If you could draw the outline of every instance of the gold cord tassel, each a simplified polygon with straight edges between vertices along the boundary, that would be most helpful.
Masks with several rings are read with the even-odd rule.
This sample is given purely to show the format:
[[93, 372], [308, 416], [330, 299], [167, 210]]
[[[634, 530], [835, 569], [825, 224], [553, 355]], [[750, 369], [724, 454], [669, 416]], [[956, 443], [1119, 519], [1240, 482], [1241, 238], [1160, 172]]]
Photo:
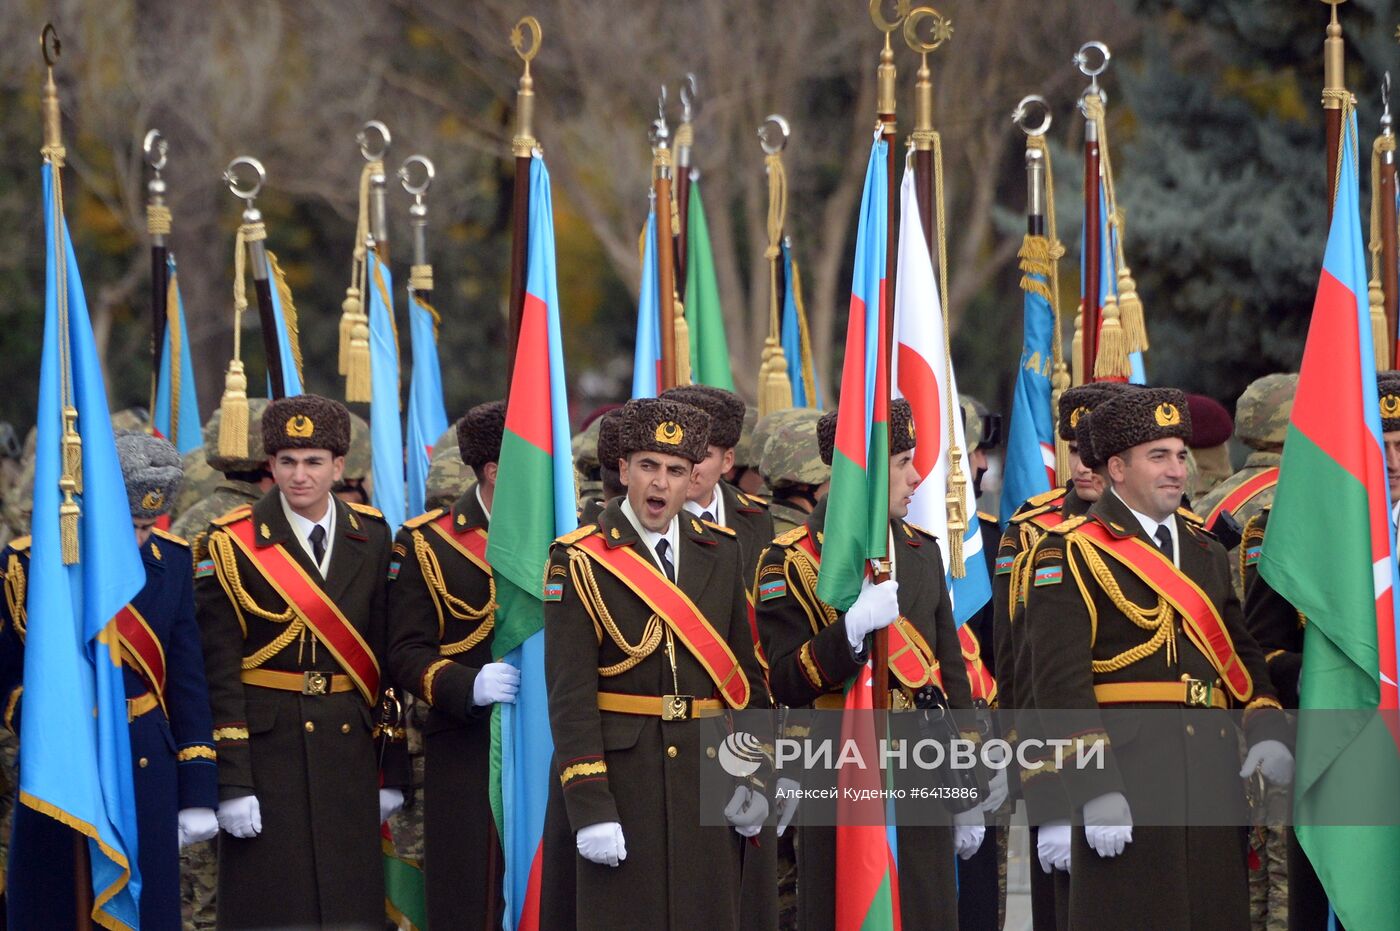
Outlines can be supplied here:
[[765, 341], [760, 369], [759, 400], [760, 417], [792, 407], [792, 393], [785, 356], [780, 342], [770, 335]]
[[73, 565], [79, 562], [79, 547], [78, 524], [80, 509], [74, 500], [71, 488], [65, 487], [66, 477], [60, 480], [60, 488], [64, 494], [64, 499], [59, 508], [61, 554], [63, 565]]
[[962, 578], [966, 576], [966, 567], [964, 557], [963, 537], [968, 525], [967, 518], [963, 505], [966, 481], [961, 464], [963, 452], [956, 444], [949, 449], [950, 464], [947, 493], [945, 499], [947, 511], [947, 520], [949, 547], [949, 567], [953, 578]]
[[352, 274], [342, 306], [340, 332], [339, 371], [346, 379], [346, 400], [350, 402], [368, 402], [371, 398], [371, 379], [368, 318], [363, 301], [368, 284], [365, 280], [367, 250], [366, 241], [369, 234], [369, 191], [371, 175], [377, 170], [382, 171], [382, 163], [368, 162], [362, 171], [359, 192], [359, 211], [355, 244], [352, 261]]
[[686, 319], [683, 303], [678, 300], [674, 300], [673, 322], [674, 326], [674, 340], [676, 359], [676, 382], [678, 386], [692, 385], [690, 340], [688, 323]]
[[287, 335], [289, 347], [295, 365], [298, 381], [304, 381], [302, 351], [300, 345], [298, 315], [291, 290], [276, 255], [270, 249], [266, 253], [273, 284], [277, 291], [280, 300], [284, 325]]
[[76, 428], [77, 412], [71, 405], [63, 408], [64, 431], [61, 442], [62, 471], [59, 483], [59, 487], [64, 497], [59, 509], [61, 554], [64, 565], [73, 565], [79, 561], [79, 523], [80, 509], [73, 496], [82, 492], [82, 439]]
[[242, 224], [237, 231], [235, 247], [234, 296], [235, 320], [233, 334], [233, 354], [226, 371], [224, 391], [220, 401], [221, 420], [218, 441], [219, 456], [230, 458], [246, 458], [248, 454], [248, 432], [249, 418], [246, 376], [241, 358], [241, 335], [243, 314], [247, 307], [245, 275], [247, 236], [261, 232], [261, 224]]
[[1077, 386], [1085, 383], [1085, 374], [1083, 370], [1083, 309], [1082, 304], [1079, 311], [1075, 316], [1072, 340], [1072, 385]]
[[1127, 379], [1130, 374], [1127, 346], [1120, 320], [1120, 311], [1117, 299], [1111, 295], [1105, 300], [1102, 310], [1102, 319], [1093, 374], [1095, 380]]
[[1136, 289], [1136, 283], [1127, 264], [1122, 264], [1118, 270], [1118, 301], [1122, 330], [1128, 353], [1145, 352], [1149, 347], [1145, 326], [1144, 308]]
[[1395, 136], [1383, 133], [1374, 140], [1371, 163], [1371, 211], [1368, 249], [1370, 253], [1371, 275], [1368, 285], [1368, 294], [1376, 369], [1383, 370], [1391, 369], [1391, 347], [1389, 343], [1389, 327], [1385, 312], [1385, 297], [1381, 276], [1382, 254], [1383, 249], [1381, 201], [1381, 169], [1385, 154], [1396, 149]]
[[1383, 371], [1390, 368], [1390, 348], [1387, 344], [1388, 340], [1388, 327], [1384, 305], [1384, 293], [1382, 283], [1377, 277], [1371, 277], [1368, 288], [1368, 294], [1376, 369]]
[[[1069, 443], [1060, 437], [1058, 426], [1056, 424], [1055, 437], [1055, 469], [1057, 483], [1065, 483], [1070, 477]], [[1055, 365], [1051, 381], [1052, 386], [1051, 405], [1052, 412], [1058, 412], [1060, 399], [1063, 394], [1070, 386], [1070, 377], [1066, 364], [1062, 361]]]
[[349, 374], [350, 343], [355, 323], [355, 316], [360, 313], [361, 306], [359, 289], [353, 286], [347, 289], [345, 298], [342, 303], [342, 314], [339, 325], [338, 362], [338, 372], [342, 377]]
[[769, 200], [766, 224], [768, 244], [765, 254], [770, 270], [769, 333], [765, 340], [759, 374], [759, 417], [792, 407], [792, 388], [788, 373], [787, 363], [780, 339], [781, 333], [779, 275], [782, 231], [785, 220], [787, 189], [785, 170], [779, 153], [770, 153], [764, 158], [769, 182]]
[[77, 410], [70, 405], [63, 408], [64, 432], [62, 443], [63, 474], [73, 479], [73, 492], [80, 495], [83, 491], [82, 452], [82, 440], [76, 426], [78, 415]]

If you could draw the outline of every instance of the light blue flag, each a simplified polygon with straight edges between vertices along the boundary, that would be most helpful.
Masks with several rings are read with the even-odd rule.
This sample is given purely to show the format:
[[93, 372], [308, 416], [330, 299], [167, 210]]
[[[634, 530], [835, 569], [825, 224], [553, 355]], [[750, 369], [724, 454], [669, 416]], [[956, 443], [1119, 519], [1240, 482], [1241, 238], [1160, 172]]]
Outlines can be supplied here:
[[656, 266], [656, 214], [653, 208], [648, 216], [642, 262], [642, 273], [634, 355], [634, 365], [631, 398], [656, 397], [659, 392], [661, 357], [658, 272]]
[[[80, 276], [64, 219], [56, 211], [53, 169], [45, 163], [43, 174], [47, 247], [45, 327], [42, 348], [36, 447], [31, 555], [26, 606], [28, 617], [21, 726], [26, 735], [20, 750], [20, 802], [79, 831], [88, 839], [95, 921], [106, 927], [138, 928], [140, 886], [135, 805], [125, 689], [114, 616], [144, 585], [145, 573], [133, 533], [127, 497], [110, 424], [108, 402]], [[82, 493], [77, 495], [79, 562], [64, 565], [60, 529], [63, 410], [72, 405], [82, 437]], [[58, 289], [66, 289], [66, 329], [62, 324]], [[64, 392], [63, 375], [67, 372], [71, 393]]]
[[[1055, 413], [1052, 403], [1054, 316], [1049, 301], [1033, 289], [1024, 292], [1023, 346], [1012, 402], [999, 517], [1003, 526], [1028, 498], [1049, 490], [1055, 485]], [[1031, 280], [1044, 284], [1044, 276], [1030, 275]]]
[[399, 358], [392, 303], [392, 277], [387, 264], [381, 262], [375, 250], [369, 249], [366, 262], [371, 373], [371, 413], [370, 420], [374, 506], [381, 511], [390, 528], [395, 532], [407, 518], [406, 507], [403, 429], [401, 415]]
[[[284, 396], [291, 397], [304, 393], [300, 372], [291, 345], [284, 308], [275, 276], [272, 271], [270, 258], [267, 269], [283, 377]], [[268, 397], [274, 396], [270, 389]]]
[[442, 381], [437, 342], [438, 319], [435, 311], [418, 295], [410, 289], [409, 294], [410, 333], [413, 357], [409, 393], [406, 466], [407, 474], [407, 515], [418, 515], [426, 510], [426, 485], [432, 446], [447, 429], [449, 423], [444, 406]]
[[[174, 306], [167, 309], [168, 322], [164, 330], [153, 422], [156, 432], [171, 441], [182, 456], [201, 446], [203, 442], [195, 375], [193, 369], [189, 335], [178, 285], [176, 260], [171, 254], [168, 259], [169, 293], [174, 297]], [[176, 366], [172, 371], [172, 361], [178, 358]], [[178, 377], [172, 381], [173, 373], [178, 373]]]
[[796, 299], [795, 270], [789, 246], [785, 239], [781, 247], [782, 252], [784, 288], [781, 327], [781, 343], [788, 369], [788, 374], [791, 385], [794, 407], [811, 407], [819, 410], [824, 407], [820, 382], [814, 368], [813, 372], [814, 398], [808, 399], [802, 372], [804, 360]]
[[[1118, 239], [1116, 228], [1108, 222], [1106, 196], [1101, 182], [1100, 187], [1101, 246], [1100, 275], [1100, 308], [1111, 294], [1117, 301], [1119, 296], [1118, 287], [1117, 247]], [[1146, 384], [1145, 363], [1141, 352], [1134, 351], [1129, 354], [1130, 371], [1129, 383], [1141, 385]]]

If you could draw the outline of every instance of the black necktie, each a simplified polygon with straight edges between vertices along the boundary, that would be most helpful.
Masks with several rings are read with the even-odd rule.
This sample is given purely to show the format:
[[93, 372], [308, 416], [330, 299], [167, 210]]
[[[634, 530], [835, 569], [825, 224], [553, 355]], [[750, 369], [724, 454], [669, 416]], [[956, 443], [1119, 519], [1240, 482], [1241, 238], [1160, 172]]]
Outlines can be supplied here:
[[318, 523], [311, 529], [308, 539], [311, 544], [314, 561], [319, 569], [325, 557], [326, 547], [325, 541], [326, 533], [324, 527]]
[[702, 520], [712, 523], [715, 522], [715, 516], [708, 510], [704, 510], [701, 515]]
[[1159, 525], [1155, 533], [1155, 537], [1158, 547], [1168, 559], [1174, 562], [1174, 551], [1172, 538], [1169, 529], [1164, 525]]
[[675, 582], [675, 574], [674, 565], [668, 555], [670, 547], [669, 541], [663, 538], [659, 540], [656, 545], [656, 551], [659, 563], [663, 572], [670, 581]]

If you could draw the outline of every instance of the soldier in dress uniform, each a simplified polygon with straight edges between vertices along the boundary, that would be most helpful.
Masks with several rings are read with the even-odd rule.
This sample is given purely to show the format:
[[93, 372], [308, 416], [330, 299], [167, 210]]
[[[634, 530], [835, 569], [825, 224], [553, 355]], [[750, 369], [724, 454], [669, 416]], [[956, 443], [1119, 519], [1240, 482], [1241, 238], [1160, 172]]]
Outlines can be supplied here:
[[[1136, 928], [1249, 928], [1248, 890], [1243, 827], [1164, 826], [1185, 814], [1175, 804], [1189, 798], [1195, 812], [1244, 817], [1242, 778], [1259, 770], [1271, 783], [1288, 783], [1294, 762], [1282, 739], [1285, 724], [1259, 647], [1245, 628], [1224, 549], [1181, 504], [1190, 418], [1183, 392], [1163, 387], [1125, 392], [1098, 405], [1090, 417], [1093, 455], [1103, 462], [1111, 485], [1087, 511], [1050, 529], [1030, 555], [1031, 580], [1026, 595], [1025, 622], [1031, 650], [1034, 703], [1050, 735], [1072, 739], [1076, 749], [1102, 745], [1105, 766], [1062, 767], [1054, 791], [1067, 794], [1081, 828], [1072, 835], [1070, 924], [1092, 928], [1132, 913]], [[1249, 751], [1240, 769], [1236, 733], [1227, 717], [1212, 710], [1242, 708]], [[1028, 800], [1055, 771], [1054, 761], [1044, 761], [1022, 777]], [[1156, 709], [1104, 730], [1099, 708]], [[1074, 710], [1082, 718], [1071, 733], [1058, 733], [1049, 712]]]
[[769, 508], [773, 521], [775, 535], [781, 535], [803, 524], [829, 488], [831, 469], [821, 458], [816, 426], [822, 414], [815, 409], [803, 407], [774, 412], [765, 417], [754, 433], [765, 438], [759, 468], [765, 482], [773, 494]]
[[[145, 570], [145, 585], [116, 618], [122, 649], [136, 804], [138, 864], [141, 878], [140, 923], [144, 929], [181, 929], [179, 849], [187, 844], [212, 838], [216, 832], [217, 774], [207, 691], [193, 596], [193, 568], [188, 543], [154, 526], [176, 497], [182, 476], [180, 455], [167, 440], [142, 433], [122, 433], [116, 437], [117, 451], [126, 485], [135, 536]], [[50, 816], [21, 805], [16, 812], [7, 896], [11, 928], [72, 928], [76, 912], [74, 832]], [[0, 556], [5, 592], [0, 639], [0, 695], [4, 696], [4, 725], [16, 735], [20, 733], [26, 622], [25, 605], [29, 544], [28, 537], [16, 540]]]
[[350, 437], [349, 415], [342, 404], [313, 394], [270, 401], [262, 418], [262, 441], [276, 486], [253, 505], [240, 507], [212, 522], [205, 558], [195, 565], [195, 586], [219, 759], [220, 825], [218, 921], [225, 928], [319, 926], [378, 928], [384, 921], [384, 887], [378, 826], [403, 804], [403, 787], [409, 784], [401, 727], [393, 712], [383, 660], [391, 534], [380, 513], [369, 506], [343, 503], [330, 492], [341, 476]]
[[716, 747], [696, 719], [722, 715], [726, 709], [767, 706], [766, 692], [749, 631], [740, 547], [733, 531], [682, 512], [694, 466], [708, 455], [708, 416], [700, 409], [664, 399], [638, 399], [622, 408], [623, 498], [609, 503], [597, 521], [555, 541], [544, 584], [546, 665], [555, 761], [545, 832], [544, 905], [541, 928], [735, 929], [746, 925], [740, 910], [741, 846], [757, 834], [769, 811], [762, 780], [739, 780], [724, 813], [733, 828], [701, 824], [699, 779]]
[[492, 705], [515, 701], [520, 671], [508, 663], [492, 662], [491, 635], [495, 622], [495, 583], [485, 556], [505, 415], [505, 402], [494, 401], [472, 407], [457, 424], [460, 456], [479, 478], [451, 507], [435, 509], [407, 521], [395, 539], [389, 598], [389, 665], [395, 679], [430, 708], [424, 733], [424, 856], [429, 926], [455, 928], [498, 926], [504, 912], [501, 894], [502, 860], [489, 803], [489, 772]]
[[597, 496], [585, 502], [580, 515], [580, 525], [596, 523], [600, 514], [609, 502], [625, 495], [626, 489], [621, 483], [619, 464], [623, 456], [621, 450], [621, 439], [622, 421], [619, 407], [606, 412], [595, 421], [598, 428], [596, 449], [599, 460], [599, 491]]
[[[942, 557], [935, 536], [903, 520], [919, 477], [911, 462], [915, 439], [913, 415], [907, 402], [899, 398], [889, 404], [890, 518], [894, 579], [868, 587], [844, 615], [817, 599], [816, 589], [828, 502], [824, 497], [803, 525], [775, 539], [762, 555], [757, 584], [759, 625], [765, 653], [770, 659], [770, 682], [775, 700], [794, 708], [840, 709], [845, 685], [867, 663], [868, 635], [885, 626], [891, 630], [890, 655], [899, 653], [896, 636], [909, 645], [903, 654], [914, 668], [891, 664], [892, 708], [912, 708], [913, 691], [931, 680], [941, 685], [952, 708], [971, 708], [971, 692], [954, 623]], [[897, 838], [901, 863], [919, 866], [900, 870], [898, 899], [905, 928], [957, 927], [954, 840], [944, 827], [899, 827]], [[836, 829], [804, 825], [798, 833], [798, 927], [818, 931], [835, 927]], [[836, 411], [829, 412], [818, 421], [821, 460], [830, 465], [835, 443]], [[981, 841], [979, 811], [974, 824], [957, 826], [958, 845], [966, 852], [973, 837]]]
[[248, 401], [248, 419], [247, 454], [242, 456], [231, 456], [219, 452], [219, 436], [223, 412], [217, 408], [203, 429], [205, 460], [211, 468], [222, 474], [222, 479], [211, 492], [189, 506], [172, 524], [172, 532], [191, 541], [196, 563], [207, 555], [205, 543], [213, 520], [241, 506], [254, 504], [274, 487], [267, 456], [262, 447], [262, 417], [268, 401], [251, 397]]

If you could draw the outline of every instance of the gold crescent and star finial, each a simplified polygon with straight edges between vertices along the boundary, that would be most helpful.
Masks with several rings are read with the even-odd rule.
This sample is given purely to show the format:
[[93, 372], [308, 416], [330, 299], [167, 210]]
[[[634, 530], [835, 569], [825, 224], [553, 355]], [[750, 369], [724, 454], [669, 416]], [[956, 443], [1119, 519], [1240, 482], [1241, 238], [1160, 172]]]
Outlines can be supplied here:
[[[906, 42], [913, 51], [925, 56], [938, 48], [953, 35], [953, 25], [951, 20], [932, 7], [925, 6], [911, 10], [903, 20], [903, 31]], [[928, 39], [919, 37], [919, 26], [928, 19]]]
[[[521, 18], [512, 29], [510, 36], [510, 43], [525, 65], [526, 73], [528, 73], [530, 64], [539, 52], [542, 41], [542, 29], [539, 22], [535, 17], [527, 15]], [[527, 31], [529, 35], [528, 43], [526, 35]]]

